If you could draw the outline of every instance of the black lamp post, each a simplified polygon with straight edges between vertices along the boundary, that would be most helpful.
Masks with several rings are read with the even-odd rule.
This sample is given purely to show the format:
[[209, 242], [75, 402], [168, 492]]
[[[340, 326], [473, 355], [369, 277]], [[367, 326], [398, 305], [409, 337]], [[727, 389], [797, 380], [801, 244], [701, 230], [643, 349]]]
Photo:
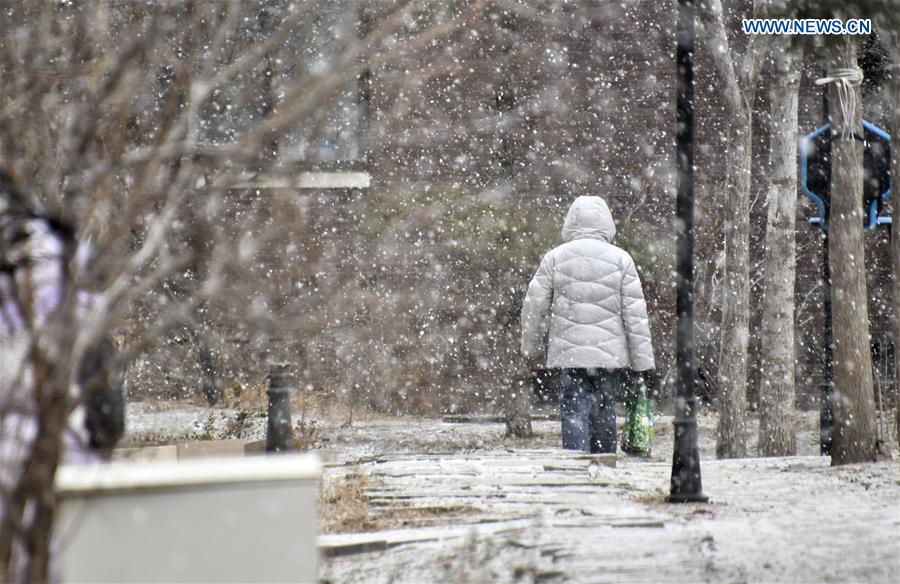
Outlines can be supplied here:
[[678, 0], [677, 57], [677, 128], [676, 132], [678, 185], [676, 208], [678, 229], [677, 234], [676, 361], [675, 439], [669, 503], [707, 502], [708, 498], [702, 493], [699, 453], [697, 443], [696, 401], [694, 395], [694, 368], [695, 358], [693, 312], [693, 99], [694, 16], [695, 10], [694, 0]]
[[266, 448], [266, 452], [285, 452], [293, 450], [293, 440], [291, 422], [290, 400], [291, 390], [291, 370], [289, 365], [284, 363], [269, 363], [268, 368], [268, 387], [267, 391], [268, 401]]

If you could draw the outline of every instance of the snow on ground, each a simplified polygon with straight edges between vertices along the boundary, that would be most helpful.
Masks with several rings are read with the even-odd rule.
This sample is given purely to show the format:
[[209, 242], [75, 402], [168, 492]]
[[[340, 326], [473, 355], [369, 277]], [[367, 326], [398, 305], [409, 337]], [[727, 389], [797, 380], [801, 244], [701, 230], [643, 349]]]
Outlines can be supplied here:
[[[339, 490], [354, 479], [363, 493], [364, 534], [324, 534], [321, 541], [328, 554], [319, 568], [324, 582], [514, 581], [655, 582], [900, 582], [900, 474], [896, 460], [832, 468], [818, 453], [816, 413], [799, 416], [798, 457], [721, 460], [714, 459], [715, 416], [700, 417], [702, 483], [711, 503], [700, 505], [671, 505], [663, 502], [669, 486], [672, 445], [671, 417], [657, 421], [653, 456], [648, 459], [619, 456], [616, 468], [597, 465], [580, 455], [560, 450], [558, 421], [535, 422], [536, 438], [528, 441], [504, 438], [502, 424], [450, 423], [426, 419], [363, 418], [347, 428], [336, 422], [319, 421], [311, 441], [326, 463], [324, 487]], [[229, 431], [238, 431], [246, 438], [259, 438], [265, 421], [255, 418], [236, 425], [233, 411], [198, 408], [155, 413], [135, 405], [129, 411], [130, 437], [136, 442], [191, 436], [223, 437]], [[757, 430], [756, 420], [750, 418], [750, 436]]]

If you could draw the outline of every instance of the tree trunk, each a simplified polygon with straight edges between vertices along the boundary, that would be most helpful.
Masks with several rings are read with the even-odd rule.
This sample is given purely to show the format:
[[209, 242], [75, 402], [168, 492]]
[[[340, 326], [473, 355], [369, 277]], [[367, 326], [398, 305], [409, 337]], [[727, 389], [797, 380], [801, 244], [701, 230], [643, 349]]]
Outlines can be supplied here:
[[[723, 315], [720, 337], [719, 378], [720, 393], [718, 399], [717, 456], [725, 458], [746, 456], [746, 396], [749, 335], [749, 210], [752, 162], [752, 114], [759, 63], [764, 55], [766, 36], [752, 35], [748, 40], [744, 55], [738, 60], [733, 54], [728, 41], [723, 8], [720, 0], [709, 0], [699, 4], [699, 15], [704, 25], [708, 47], [726, 107], [728, 128], [726, 185], [722, 195], [725, 200], [725, 269]], [[760, 5], [754, 0], [752, 12], [756, 15]]]
[[718, 398], [717, 456], [723, 459], [746, 456], [746, 405], [747, 359], [749, 338], [749, 211], [752, 141], [751, 115], [749, 111], [741, 111], [734, 117], [727, 150], [729, 168], [724, 195], [727, 201], [725, 208], [725, 268], [724, 295], [719, 366], [720, 394]]
[[[506, 425], [506, 435], [518, 438], [533, 438], [533, 431], [531, 417], [531, 393], [530, 380], [532, 363], [525, 363], [519, 353], [519, 341], [521, 334], [519, 315], [521, 314], [521, 302], [509, 302], [505, 311], [498, 312], [497, 334], [493, 335], [492, 348], [494, 362], [493, 375], [500, 384], [500, 404]], [[514, 279], [506, 283], [506, 289], [515, 290]], [[510, 272], [511, 276], [520, 280], [525, 276], [521, 273]]]
[[[891, 259], [893, 283], [892, 292], [893, 301], [894, 349], [895, 358], [894, 389], [896, 416], [896, 435], [900, 445], [900, 186], [895, 186], [892, 207]], [[889, 103], [893, 104], [892, 128], [893, 146], [891, 150], [892, 156], [892, 176], [894, 185], [900, 185], [900, 33], [894, 32], [891, 36], [893, 47], [893, 56], [894, 66], [891, 72], [891, 95]]]
[[533, 438], [533, 432], [531, 420], [530, 390], [527, 375], [520, 375], [505, 389], [505, 401], [506, 435], [521, 438]]
[[0, 581], [46, 582], [49, 578], [52, 526], [56, 508], [54, 479], [61, 455], [64, 429], [69, 408], [65, 380], [67, 376], [62, 373], [60, 368], [49, 362], [44, 352], [35, 346], [31, 358], [37, 402], [40, 406], [36, 417], [37, 431], [26, 458], [27, 463], [7, 500], [16, 513], [9, 513], [0, 529]]
[[[863, 189], [863, 144], [852, 135], [862, 135], [859, 101], [845, 119], [836, 82], [829, 83], [829, 98], [832, 108], [832, 179], [829, 224], [829, 249], [833, 291], [834, 351], [834, 428], [832, 454], [832, 465], [869, 461], [873, 460], [876, 437], [872, 363], [870, 349], [864, 250], [862, 197]], [[857, 51], [855, 41], [843, 36], [829, 48], [829, 71], [857, 68]], [[858, 87], [850, 87], [850, 93], [859, 96]]]
[[66, 424], [67, 402], [64, 388], [49, 392], [55, 396], [41, 406], [38, 432], [33, 450], [29, 458], [30, 462], [19, 484], [21, 491], [17, 493], [17, 502], [26, 515], [31, 511], [28, 504], [33, 502], [34, 520], [24, 537], [28, 558], [25, 573], [28, 582], [45, 582], [49, 580], [52, 530], [57, 504], [54, 486], [55, 474], [60, 461], [63, 429]]
[[512, 310], [499, 322], [504, 331], [496, 337], [500, 345], [496, 347], [500, 365], [496, 374], [502, 385], [502, 406], [506, 424], [506, 435], [518, 438], [532, 438], [531, 406], [530, 371], [523, 363], [518, 354], [518, 340], [521, 336], [517, 323], [519, 310]]
[[763, 456], [796, 455], [796, 442], [794, 414], [795, 388], [794, 367], [795, 361], [794, 348], [795, 230], [797, 182], [798, 95], [802, 52], [790, 50], [790, 36], [783, 36], [776, 41], [771, 96], [773, 128], [770, 139], [769, 163], [771, 175], [765, 245], [765, 291], [763, 305], [761, 359], [759, 454]]

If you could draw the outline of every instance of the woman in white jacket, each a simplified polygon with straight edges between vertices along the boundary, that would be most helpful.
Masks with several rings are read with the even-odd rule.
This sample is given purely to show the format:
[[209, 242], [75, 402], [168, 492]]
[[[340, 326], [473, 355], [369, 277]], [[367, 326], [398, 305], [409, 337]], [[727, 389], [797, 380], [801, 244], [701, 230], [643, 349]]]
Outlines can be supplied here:
[[640, 281], [632, 258], [627, 252], [613, 244], [616, 230], [609, 208], [602, 198], [595, 196], [581, 196], [576, 199], [568, 211], [562, 230], [563, 243], [546, 254], [528, 288], [521, 315], [522, 335], [521, 349], [525, 357], [538, 365], [546, 357], [545, 367], [560, 369], [560, 410], [564, 448], [601, 453], [615, 453], [616, 441], [614, 401], [628, 371], [646, 372], [645, 379], [651, 382], [655, 365], [646, 305]]

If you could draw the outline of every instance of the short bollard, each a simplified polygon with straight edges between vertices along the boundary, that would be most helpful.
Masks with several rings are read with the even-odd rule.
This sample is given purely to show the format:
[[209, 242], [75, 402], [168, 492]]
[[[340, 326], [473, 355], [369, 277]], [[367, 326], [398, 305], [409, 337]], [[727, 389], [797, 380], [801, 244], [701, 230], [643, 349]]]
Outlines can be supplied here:
[[268, 387], [267, 391], [268, 401], [266, 447], [266, 452], [287, 452], [293, 450], [293, 443], [291, 422], [290, 399], [291, 390], [290, 385], [290, 365], [282, 363], [274, 363], [268, 365]]

